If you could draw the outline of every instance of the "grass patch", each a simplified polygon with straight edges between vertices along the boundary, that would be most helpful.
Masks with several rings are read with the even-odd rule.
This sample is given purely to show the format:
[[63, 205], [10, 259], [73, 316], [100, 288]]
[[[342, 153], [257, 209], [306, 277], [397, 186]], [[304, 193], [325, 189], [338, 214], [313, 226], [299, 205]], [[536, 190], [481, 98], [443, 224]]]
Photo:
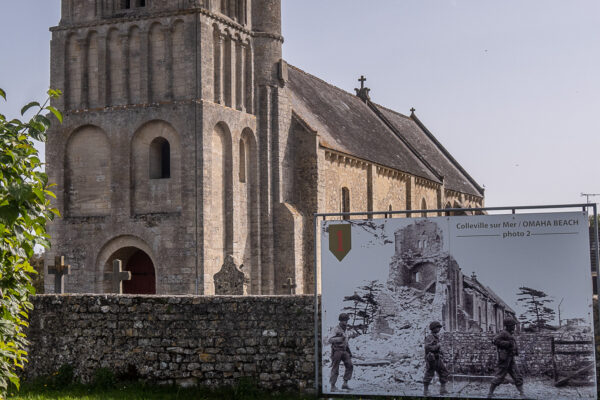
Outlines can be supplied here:
[[181, 400], [255, 400], [263, 399], [274, 400], [314, 400], [314, 396], [288, 393], [272, 393], [264, 391], [245, 385], [240, 385], [229, 388], [212, 389], [202, 388], [183, 388], [175, 386], [162, 386], [146, 385], [139, 383], [118, 383], [111, 387], [95, 385], [86, 385], [76, 384], [62, 388], [53, 388], [43, 384], [30, 384], [24, 383], [20, 391], [9, 395], [7, 399], [22, 400], [157, 400], [168, 400], [172, 399]]

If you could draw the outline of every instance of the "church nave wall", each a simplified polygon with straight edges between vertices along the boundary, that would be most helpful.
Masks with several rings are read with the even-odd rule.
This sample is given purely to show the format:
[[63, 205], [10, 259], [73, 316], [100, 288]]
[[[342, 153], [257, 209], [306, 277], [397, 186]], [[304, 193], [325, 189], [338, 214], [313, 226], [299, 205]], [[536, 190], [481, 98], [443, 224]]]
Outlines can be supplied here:
[[[413, 194], [412, 199], [413, 203], [411, 209], [415, 210], [426, 209], [438, 209], [442, 208], [441, 197], [440, 199], [439, 193], [441, 189], [440, 185], [418, 177], [414, 177]], [[441, 215], [437, 213], [428, 213], [427, 216], [431, 217]], [[412, 214], [413, 217], [421, 217], [421, 214]]]
[[[410, 180], [409, 176], [400, 172], [383, 167], [377, 166], [375, 177], [373, 181], [373, 211], [406, 210], [407, 201], [408, 187]], [[406, 215], [396, 214], [392, 217], [403, 217]], [[386, 215], [378, 215], [374, 218], [382, 218]]]
[[[350, 212], [369, 211], [369, 185], [368, 172], [369, 164], [363, 161], [357, 159], [324, 149], [320, 149], [321, 156], [320, 158], [322, 162], [319, 175], [323, 183], [320, 187], [323, 191], [320, 195], [323, 199], [321, 203], [323, 207], [319, 212], [328, 213]], [[344, 198], [346, 201], [344, 205]]]

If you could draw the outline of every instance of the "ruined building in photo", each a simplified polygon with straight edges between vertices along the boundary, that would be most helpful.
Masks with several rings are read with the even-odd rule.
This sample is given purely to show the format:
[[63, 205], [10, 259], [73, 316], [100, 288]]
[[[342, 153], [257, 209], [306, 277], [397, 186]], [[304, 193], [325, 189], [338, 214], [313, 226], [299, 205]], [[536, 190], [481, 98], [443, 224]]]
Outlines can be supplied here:
[[[281, 0], [62, 0], [62, 17], [57, 27], [51, 28], [51, 86], [65, 92], [53, 105], [64, 111], [64, 124], [53, 124], [46, 147], [47, 171], [55, 189], [60, 217], [49, 226], [53, 245], [46, 258], [49, 265], [60, 254], [72, 270], [65, 280], [66, 292], [110, 292], [111, 261], [119, 258], [134, 277], [124, 287], [126, 293], [193, 294], [279, 294], [312, 292], [314, 285], [313, 213], [483, 206], [483, 191], [413, 114], [406, 116], [373, 103], [364, 84], [355, 94], [347, 93], [282, 61]], [[53, 277], [46, 277], [46, 291], [53, 291]]]
[[388, 288], [393, 291], [401, 287], [408, 287], [435, 294], [436, 300], [442, 302], [441, 317], [444, 328], [449, 331], [473, 331], [496, 332], [502, 330], [505, 316], [510, 315], [515, 318], [515, 313], [493, 290], [479, 282], [474, 273], [471, 277], [464, 276], [459, 265], [445, 247], [444, 234], [436, 222], [424, 219], [395, 231], [395, 251], [390, 264]]

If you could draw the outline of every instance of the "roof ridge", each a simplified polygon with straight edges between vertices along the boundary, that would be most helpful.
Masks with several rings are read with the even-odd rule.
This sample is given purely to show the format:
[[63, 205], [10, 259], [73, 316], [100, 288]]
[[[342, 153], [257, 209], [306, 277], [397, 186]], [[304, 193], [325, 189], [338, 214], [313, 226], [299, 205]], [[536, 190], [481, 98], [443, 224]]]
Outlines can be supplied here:
[[340, 92], [350, 96], [362, 102], [356, 95], [352, 93], [338, 87], [318, 77], [303, 70], [302, 69], [291, 64], [286, 61], [287, 65], [292, 68], [298, 71], [299, 72], [309, 76], [330, 87]]
[[382, 105], [374, 102], [371, 103], [378, 107], [393, 113], [408, 120], [412, 120], [410, 117], [410, 116], [405, 115], [397, 111]]

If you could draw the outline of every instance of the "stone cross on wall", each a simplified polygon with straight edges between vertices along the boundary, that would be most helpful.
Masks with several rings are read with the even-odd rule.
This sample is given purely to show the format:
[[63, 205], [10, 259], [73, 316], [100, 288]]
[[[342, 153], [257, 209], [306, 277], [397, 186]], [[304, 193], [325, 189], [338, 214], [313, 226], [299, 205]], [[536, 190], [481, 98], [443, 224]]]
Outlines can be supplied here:
[[244, 283], [245, 277], [243, 272], [238, 269], [232, 256], [227, 255], [220, 271], [214, 275], [215, 294], [220, 295], [244, 295]]
[[123, 294], [123, 290], [122, 285], [124, 280], [131, 280], [132, 276], [130, 271], [122, 271], [122, 261], [118, 259], [113, 260], [113, 272], [106, 275], [110, 277], [112, 283], [111, 286], [111, 293]]
[[70, 270], [71, 266], [64, 263], [66, 257], [62, 256], [56, 256], [54, 266], [48, 266], [48, 274], [55, 275], [55, 280], [54, 289], [56, 294], [64, 294], [64, 276], [70, 274]]
[[292, 295], [295, 294], [295, 289], [297, 286], [294, 281], [292, 277], [288, 278], [286, 282], [282, 287], [290, 292], [288, 294]]

